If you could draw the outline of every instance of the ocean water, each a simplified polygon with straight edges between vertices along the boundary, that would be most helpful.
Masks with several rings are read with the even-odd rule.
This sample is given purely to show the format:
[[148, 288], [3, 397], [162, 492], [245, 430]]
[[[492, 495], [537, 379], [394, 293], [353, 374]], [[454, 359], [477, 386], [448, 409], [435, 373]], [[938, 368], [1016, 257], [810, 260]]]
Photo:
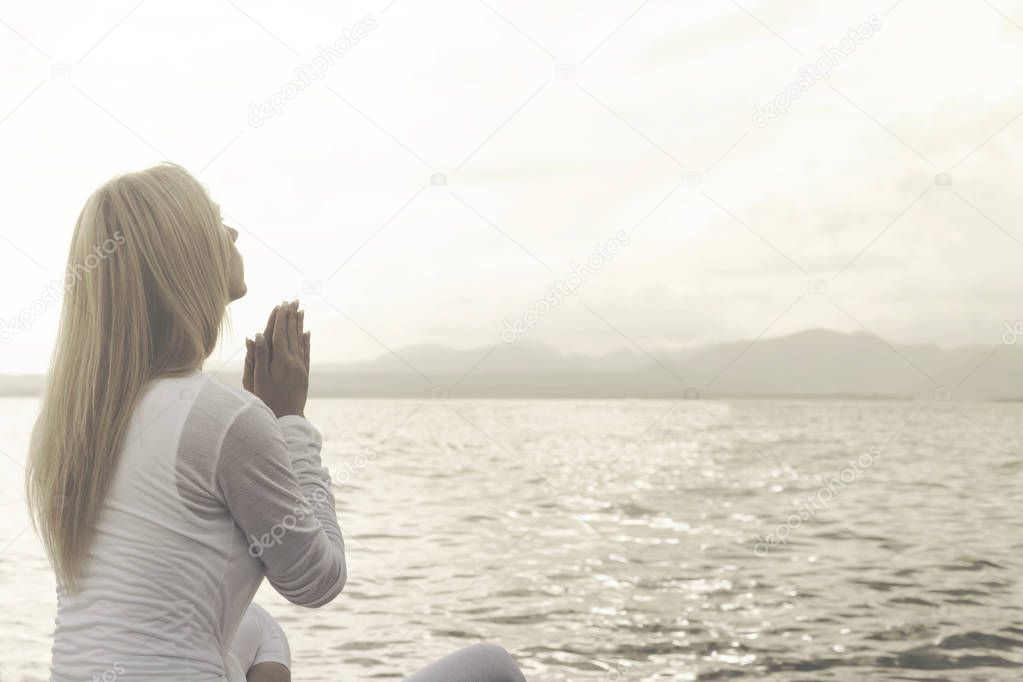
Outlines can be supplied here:
[[[530, 680], [1017, 680], [1023, 678], [1023, 522], [1023, 407], [1017, 404], [805, 401], [462, 401], [314, 400], [307, 415], [325, 433], [325, 460], [332, 472], [349, 555], [350, 582], [338, 601], [318, 611], [293, 607], [265, 586], [256, 599], [279, 619], [291, 639], [296, 681], [397, 679], [440, 655], [481, 639], [502, 644], [517, 657]], [[52, 578], [25, 516], [22, 483], [24, 451], [36, 401], [4, 398], [0, 410], [0, 680], [45, 680], [55, 604]]]

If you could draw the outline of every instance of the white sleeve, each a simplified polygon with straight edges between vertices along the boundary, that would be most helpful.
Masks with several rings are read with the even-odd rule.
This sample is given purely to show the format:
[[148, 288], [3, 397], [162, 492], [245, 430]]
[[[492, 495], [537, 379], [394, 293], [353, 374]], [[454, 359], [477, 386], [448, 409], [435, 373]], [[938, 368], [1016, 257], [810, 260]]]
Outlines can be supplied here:
[[221, 445], [215, 473], [217, 493], [249, 541], [249, 553], [263, 562], [267, 579], [280, 594], [297, 605], [319, 607], [331, 601], [343, 589], [347, 576], [343, 541], [337, 518], [329, 473], [320, 460], [321, 437], [318, 431], [303, 417], [287, 416], [278, 421], [262, 401], [254, 401], [241, 410], [229, 427]]

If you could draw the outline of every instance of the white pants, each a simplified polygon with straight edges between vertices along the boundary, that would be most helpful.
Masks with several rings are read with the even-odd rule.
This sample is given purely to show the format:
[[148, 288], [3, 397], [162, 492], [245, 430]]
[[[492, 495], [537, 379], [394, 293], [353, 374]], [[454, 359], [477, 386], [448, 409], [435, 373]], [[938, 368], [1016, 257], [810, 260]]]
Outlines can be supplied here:
[[[408, 678], [405, 682], [526, 682], [522, 673], [508, 652], [495, 644], [481, 643], [466, 647], [434, 662]], [[251, 603], [244, 615], [228, 656], [228, 673], [227, 678], [229, 682], [244, 682], [247, 671], [256, 663], [271, 662], [278, 663], [291, 670], [290, 649], [284, 632], [270, 614], [256, 604]]]
[[525, 678], [515, 662], [508, 652], [499, 646], [487, 643], [480, 643], [461, 649], [431, 664], [408, 678], [405, 682], [526, 682]]
[[272, 662], [279, 663], [290, 670], [291, 666], [290, 650], [285, 633], [273, 617], [257, 604], [250, 603], [238, 628], [227, 657], [227, 678], [229, 682], [245, 682], [246, 674], [251, 667], [257, 663]]

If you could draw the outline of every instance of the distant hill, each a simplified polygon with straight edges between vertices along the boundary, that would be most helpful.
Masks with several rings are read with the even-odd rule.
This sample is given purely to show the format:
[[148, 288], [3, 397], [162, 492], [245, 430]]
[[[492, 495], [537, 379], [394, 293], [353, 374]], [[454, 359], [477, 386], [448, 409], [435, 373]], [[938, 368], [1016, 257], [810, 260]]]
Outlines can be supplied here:
[[[1023, 376], [1023, 346], [975, 346], [945, 349], [932, 344], [891, 346], [867, 333], [846, 334], [827, 330], [810, 330], [787, 336], [704, 346], [686, 350], [647, 353], [627, 348], [602, 357], [565, 354], [537, 342], [524, 342], [464, 350], [435, 345], [408, 346], [366, 362], [314, 366], [310, 395], [321, 397], [418, 397], [571, 398], [672, 398], [698, 395], [705, 398], [730, 397], [903, 399], [941, 396], [947, 388], [955, 398], [974, 400], [1013, 400], [1023, 398], [1023, 388], [1016, 379]], [[0, 376], [0, 395], [35, 395], [43, 384], [40, 376]], [[220, 373], [227, 382], [238, 384], [240, 368]]]

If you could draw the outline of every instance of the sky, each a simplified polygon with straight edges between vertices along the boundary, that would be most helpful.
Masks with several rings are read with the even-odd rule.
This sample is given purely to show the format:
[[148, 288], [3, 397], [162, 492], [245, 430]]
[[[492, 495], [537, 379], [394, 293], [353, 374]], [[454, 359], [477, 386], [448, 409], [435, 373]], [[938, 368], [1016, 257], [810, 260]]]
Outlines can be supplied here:
[[60, 279], [76, 215], [90, 192], [113, 175], [171, 159], [187, 167], [207, 186], [240, 236], [250, 294], [231, 306], [231, 329], [213, 361], [237, 364], [243, 337], [259, 330], [272, 304], [300, 295], [318, 362], [361, 361], [414, 343], [483, 348], [502, 342], [540, 341], [569, 352], [599, 354], [625, 347], [653, 350], [779, 335], [816, 327], [870, 332], [891, 343], [997, 344], [1007, 324], [1023, 318], [1017, 274], [1023, 253], [1020, 153], [1023, 148], [1023, 95], [1016, 66], [1023, 63], [1023, 0], [920, 0], [847, 3], [769, 0], [732, 2], [471, 0], [277, 3], [237, 0], [36, 3], [0, 1], [0, 126], [3, 220], [0, 224], [0, 325], [27, 319], [0, 347], [0, 372], [44, 372], [55, 336], [60, 304], [39, 304], [48, 283]]

